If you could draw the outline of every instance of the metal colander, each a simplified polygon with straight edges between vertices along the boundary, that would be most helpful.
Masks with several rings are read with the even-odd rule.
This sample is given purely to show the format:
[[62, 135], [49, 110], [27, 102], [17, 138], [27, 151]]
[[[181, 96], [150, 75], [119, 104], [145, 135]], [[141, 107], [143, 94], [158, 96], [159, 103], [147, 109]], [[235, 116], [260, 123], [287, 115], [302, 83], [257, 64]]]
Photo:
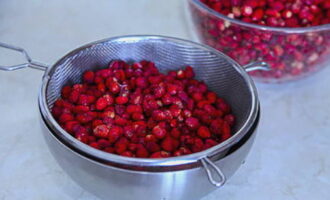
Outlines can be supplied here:
[[[179, 169], [189, 167], [200, 166], [201, 161], [204, 166], [213, 164], [208, 158], [212, 158], [217, 156], [238, 142], [246, 135], [253, 125], [256, 120], [259, 107], [259, 103], [256, 90], [253, 82], [246, 72], [256, 69], [264, 69], [267, 65], [262, 62], [255, 63], [242, 67], [230, 58], [218, 51], [209, 47], [189, 41], [174, 38], [159, 36], [122, 36], [98, 41], [84, 46], [72, 51], [62, 58], [51, 67], [48, 67], [43, 78], [41, 90], [39, 97], [39, 106], [43, 120], [55, 136], [65, 144], [81, 154], [110, 165], [114, 165], [126, 168], [130, 166], [138, 167], [144, 170], [151, 169], [157, 171]], [[77, 83], [81, 81], [82, 73], [87, 70], [94, 70], [106, 67], [113, 60], [119, 59], [124, 60], [127, 62], [134, 62], [144, 60], [148, 60], [154, 62], [161, 72], [180, 69], [188, 65], [194, 68], [197, 80], [203, 80], [209, 87], [213, 91], [226, 100], [231, 105], [233, 112], [236, 117], [236, 124], [234, 128], [234, 135], [229, 139], [222, 143], [204, 151], [184, 156], [162, 159], [150, 159], [130, 158], [106, 153], [92, 148], [80, 142], [62, 129], [52, 116], [50, 111], [55, 100], [60, 97], [61, 89], [64, 85]], [[26, 56], [28, 63], [23, 64], [10, 67], [0, 66], [0, 69], [7, 70], [12, 70], [24, 67], [29, 67], [43, 69], [43, 65], [39, 63], [32, 61], [23, 49], [3, 44], [0, 43], [1, 46], [22, 52]]]
[[[192, 66], [195, 71], [197, 79], [205, 81], [211, 90], [215, 92], [229, 102], [237, 119], [234, 129], [235, 134], [231, 139], [207, 151], [214, 151], [220, 147], [232, 144], [238, 141], [249, 130], [256, 118], [258, 110], [258, 101], [256, 91], [253, 82], [242, 67], [227, 56], [211, 48], [188, 41], [173, 38], [156, 36], [128, 36], [102, 40], [81, 47], [71, 52], [58, 61], [46, 72], [40, 97], [40, 106], [44, 117], [47, 123], [56, 134], [69, 143], [78, 149], [102, 159], [115, 161], [116, 162], [122, 159], [127, 160], [127, 158], [110, 154], [95, 150], [83, 144], [76, 140], [64, 131], [51, 116], [50, 111], [54, 102], [60, 95], [61, 88], [67, 84], [80, 83], [82, 74], [85, 70], [105, 68], [111, 61], [120, 59], [129, 62], [148, 60], [154, 62], [161, 72], [166, 72], [169, 70], [176, 70], [188, 65]], [[140, 161], [149, 160], [144, 163], [148, 165], [154, 163], [148, 159], [137, 159]], [[259, 66], [259, 63], [252, 66]]]

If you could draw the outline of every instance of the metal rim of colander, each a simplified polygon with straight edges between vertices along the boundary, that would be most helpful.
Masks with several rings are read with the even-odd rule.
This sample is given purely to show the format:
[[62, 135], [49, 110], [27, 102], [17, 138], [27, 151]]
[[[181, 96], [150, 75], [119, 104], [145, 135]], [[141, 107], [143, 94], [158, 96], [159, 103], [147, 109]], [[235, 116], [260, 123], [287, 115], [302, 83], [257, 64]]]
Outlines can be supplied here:
[[[82, 46], [70, 52], [58, 60], [55, 64], [48, 68], [43, 77], [41, 88], [39, 95], [39, 105], [41, 114], [53, 134], [57, 135], [68, 144], [81, 151], [100, 160], [106, 161], [119, 164], [134, 166], [175, 166], [193, 163], [200, 161], [203, 158], [212, 156], [227, 149], [238, 142], [250, 129], [256, 119], [259, 108], [259, 102], [256, 88], [250, 76], [246, 72], [243, 67], [226, 55], [217, 50], [205, 45], [182, 39], [172, 37], [155, 35], [129, 35], [127, 36], [121, 36], [109, 38], [93, 42]], [[49, 108], [47, 105], [46, 93], [51, 74], [54, 72], [55, 68], [68, 58], [87, 48], [104, 43], [117, 41], [134, 42], [144, 41], [142, 40], [159, 40], [183, 44], [199, 48], [224, 58], [228, 61], [245, 80], [251, 94], [252, 100], [251, 98], [252, 105], [247, 119], [241, 128], [229, 139], [215, 146], [200, 152], [182, 156], [158, 159], [142, 158], [136, 158], [126, 157], [101, 151], [93, 148], [81, 142], [65, 131], [56, 121], [53, 117]]]

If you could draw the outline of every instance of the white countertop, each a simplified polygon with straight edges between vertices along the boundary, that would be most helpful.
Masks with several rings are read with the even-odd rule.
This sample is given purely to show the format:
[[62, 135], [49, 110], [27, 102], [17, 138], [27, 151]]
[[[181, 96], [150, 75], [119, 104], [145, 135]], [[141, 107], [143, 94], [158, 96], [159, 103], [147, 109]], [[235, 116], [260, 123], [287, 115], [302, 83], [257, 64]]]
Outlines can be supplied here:
[[[258, 84], [262, 109], [262, 118], [257, 139], [246, 162], [224, 187], [207, 196], [203, 200], [227, 199], [232, 200], [252, 199], [259, 200], [271, 199], [282, 200], [325, 200], [330, 198], [330, 75], [330, 67], [311, 77], [294, 83], [271, 86]], [[183, 0], [81, 0], [77, 1], [59, 0], [0, 0], [0, 41], [24, 47], [34, 59], [51, 64], [67, 52], [83, 44], [107, 37], [131, 34], [158, 34], [193, 39], [185, 16]], [[11, 72], [0, 72], [0, 200], [37, 200], [41, 199], [54, 200], [90, 199], [97, 200], [93, 195], [83, 190], [66, 175], [52, 157], [44, 141], [39, 127], [37, 103], [37, 96], [41, 81], [42, 72], [30, 69]], [[13, 55], [0, 50], [0, 65], [14, 61]]]

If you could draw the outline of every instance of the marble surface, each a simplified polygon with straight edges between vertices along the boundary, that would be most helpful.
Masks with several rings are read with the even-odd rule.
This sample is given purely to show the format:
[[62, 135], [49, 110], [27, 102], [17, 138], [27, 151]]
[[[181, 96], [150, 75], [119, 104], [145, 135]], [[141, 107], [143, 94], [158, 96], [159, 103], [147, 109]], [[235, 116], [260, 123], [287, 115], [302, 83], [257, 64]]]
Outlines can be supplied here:
[[[256, 142], [246, 162], [224, 187], [206, 196], [204, 200], [226, 199], [236, 200], [249, 199], [262, 200], [266, 199], [297, 200], [323, 200], [330, 199], [330, 80], [328, 75], [330, 67], [305, 80], [283, 85], [258, 85], [262, 107], [262, 118]], [[88, 0], [71, 1], [63, 0], [0, 0], [0, 41], [24, 47], [34, 59], [51, 64], [67, 52], [82, 44], [107, 37], [129, 34], [160, 34], [190, 39], [194, 39], [184, 13], [184, 0], [100, 0], [96, 1]], [[29, 69], [12, 72], [0, 72], [0, 200], [39, 200], [43, 199], [54, 200], [61, 199], [98, 200], [95, 196], [84, 191], [65, 174], [52, 157], [43, 139], [39, 126], [37, 104], [37, 94], [43, 72]], [[0, 50], [0, 64], [8, 64], [24, 60], [7, 51]]]

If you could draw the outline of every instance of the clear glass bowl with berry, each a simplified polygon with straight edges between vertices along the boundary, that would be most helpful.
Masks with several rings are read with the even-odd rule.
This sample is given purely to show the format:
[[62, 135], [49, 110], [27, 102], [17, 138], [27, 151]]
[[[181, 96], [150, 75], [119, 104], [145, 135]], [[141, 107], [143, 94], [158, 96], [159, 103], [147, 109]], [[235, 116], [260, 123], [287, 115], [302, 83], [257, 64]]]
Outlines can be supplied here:
[[293, 0], [287, 1], [253, 0], [188, 0], [189, 8], [195, 29], [199, 38], [202, 42], [219, 50], [225, 53], [234, 59], [242, 65], [255, 61], [263, 60], [271, 64], [272, 70], [268, 71], [256, 71], [250, 73], [256, 80], [269, 83], [276, 83], [296, 80], [307, 76], [323, 68], [330, 60], [330, 0]]

